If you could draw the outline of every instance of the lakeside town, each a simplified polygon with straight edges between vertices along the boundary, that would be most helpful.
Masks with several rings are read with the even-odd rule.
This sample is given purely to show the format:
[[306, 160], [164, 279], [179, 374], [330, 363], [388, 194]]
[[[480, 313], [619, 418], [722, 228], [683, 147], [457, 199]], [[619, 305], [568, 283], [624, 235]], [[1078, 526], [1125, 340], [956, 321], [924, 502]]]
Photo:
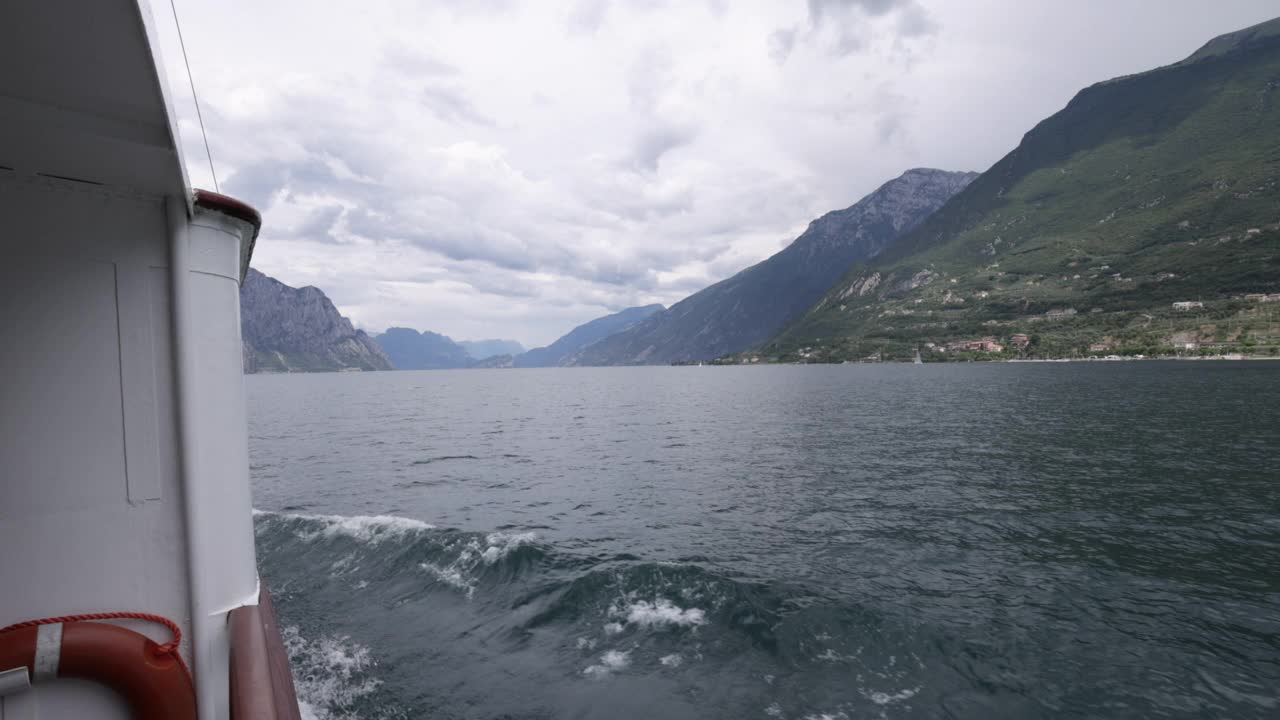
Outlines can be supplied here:
[[[1280, 323], [1273, 308], [1280, 309], [1280, 293], [1250, 293], [1221, 301], [1181, 300], [1170, 303], [1165, 317], [1145, 313], [1127, 314], [1123, 322], [1099, 320], [1100, 308], [1083, 313], [1072, 307], [1052, 308], [1042, 314], [1007, 323], [1010, 333], [992, 332], [945, 340], [922, 339], [918, 343], [886, 342], [884, 348], [856, 360], [836, 359], [822, 346], [801, 346], [787, 362], [799, 363], [918, 362], [1047, 362], [1144, 360], [1149, 359], [1220, 360], [1280, 359]], [[757, 364], [784, 361], [759, 354], [721, 359], [719, 364]], [[1005, 323], [989, 321], [983, 324], [993, 328]]]

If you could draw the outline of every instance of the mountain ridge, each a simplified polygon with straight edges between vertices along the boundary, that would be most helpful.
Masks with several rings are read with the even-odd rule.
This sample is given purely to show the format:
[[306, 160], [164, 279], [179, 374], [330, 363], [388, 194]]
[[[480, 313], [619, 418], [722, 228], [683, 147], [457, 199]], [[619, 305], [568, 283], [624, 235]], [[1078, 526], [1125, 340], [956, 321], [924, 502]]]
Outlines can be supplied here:
[[911, 168], [846, 208], [829, 212], [810, 222], [805, 231], [784, 249], [770, 257], [675, 303], [672, 307], [579, 352], [569, 362], [579, 365], [647, 364], [706, 360], [739, 351], [767, 338], [820, 297], [851, 263], [878, 255], [904, 232], [913, 228], [971, 181], [978, 173]]
[[1239, 30], [1222, 34], [1213, 38], [1187, 58], [1175, 64], [1187, 64], [1201, 61], [1205, 59], [1241, 51], [1255, 44], [1275, 39], [1280, 33], [1280, 16]]
[[374, 338], [387, 355], [397, 370], [457, 369], [470, 366], [474, 360], [463, 346], [444, 335], [430, 331], [419, 331], [415, 329], [402, 327], [391, 327]]
[[548, 367], [569, 364], [575, 356], [589, 346], [625, 329], [666, 308], [658, 303], [649, 305], [627, 308], [615, 313], [597, 318], [575, 327], [548, 346], [529, 350], [514, 358], [514, 367]]

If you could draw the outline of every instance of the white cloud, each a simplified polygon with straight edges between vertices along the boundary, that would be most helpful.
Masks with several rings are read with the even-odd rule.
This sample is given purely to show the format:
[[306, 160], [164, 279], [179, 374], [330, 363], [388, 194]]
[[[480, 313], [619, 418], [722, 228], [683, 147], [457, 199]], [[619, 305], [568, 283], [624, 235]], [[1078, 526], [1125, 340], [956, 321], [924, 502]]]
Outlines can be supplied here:
[[[745, 3], [583, 0], [568, 3], [375, 0], [359, 4], [292, 1], [180, 0], [178, 5], [222, 186], [261, 208], [266, 221], [254, 264], [289, 284], [318, 284], [360, 325], [374, 331], [398, 323], [461, 338], [510, 337], [530, 346], [549, 341], [578, 322], [634, 304], [672, 302], [778, 250], [818, 214], [850, 203], [910, 166], [983, 170], [1015, 145], [1024, 132], [1091, 82], [1177, 60], [1213, 35], [1265, 19], [1275, 12], [1270, 0], [1172, 4], [1156, 13], [1144, 0], [1065, 4], [880, 0], [822, 0]], [[198, 187], [211, 184], [167, 6], [155, 7], [191, 176]]]

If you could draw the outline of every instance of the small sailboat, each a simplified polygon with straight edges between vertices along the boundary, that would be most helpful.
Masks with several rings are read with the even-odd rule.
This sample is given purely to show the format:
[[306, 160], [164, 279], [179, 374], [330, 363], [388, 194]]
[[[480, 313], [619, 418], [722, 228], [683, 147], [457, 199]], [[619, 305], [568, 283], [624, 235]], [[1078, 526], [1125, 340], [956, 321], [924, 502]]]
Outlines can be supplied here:
[[72, 3], [61, 0], [14, 0], [5, 4], [0, 25], [0, 213], [5, 261], [0, 269], [0, 330], [10, 341], [0, 356], [0, 630], [0, 718], [227, 720], [246, 718], [297, 720], [299, 713], [285, 648], [256, 566], [238, 296], [262, 220], [256, 210], [228, 196], [191, 188], [158, 58], [155, 26], [145, 0]]
[[924, 364], [919, 349], [917, 348], [915, 352], [913, 363], [917, 365]]

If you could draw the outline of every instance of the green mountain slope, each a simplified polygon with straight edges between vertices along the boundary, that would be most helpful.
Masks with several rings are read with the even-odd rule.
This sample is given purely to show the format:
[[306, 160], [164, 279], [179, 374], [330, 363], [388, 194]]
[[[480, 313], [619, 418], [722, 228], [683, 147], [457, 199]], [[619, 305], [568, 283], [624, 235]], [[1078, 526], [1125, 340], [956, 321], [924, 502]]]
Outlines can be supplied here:
[[[765, 359], [831, 361], [868, 357], [906, 358], [921, 346], [992, 337], [1012, 355], [1012, 335], [1027, 334], [1034, 342], [1017, 354], [1065, 357], [1099, 352], [1158, 353], [1231, 349], [1259, 351], [1280, 342], [1280, 304], [1256, 295], [1280, 292], [1280, 19], [1215, 39], [1182, 63], [1094, 85], [1026, 134], [1021, 144], [915, 230], [869, 264], [854, 267], [812, 308], [759, 351]], [[1174, 302], [1202, 302], [1204, 307], [1174, 309]]]

